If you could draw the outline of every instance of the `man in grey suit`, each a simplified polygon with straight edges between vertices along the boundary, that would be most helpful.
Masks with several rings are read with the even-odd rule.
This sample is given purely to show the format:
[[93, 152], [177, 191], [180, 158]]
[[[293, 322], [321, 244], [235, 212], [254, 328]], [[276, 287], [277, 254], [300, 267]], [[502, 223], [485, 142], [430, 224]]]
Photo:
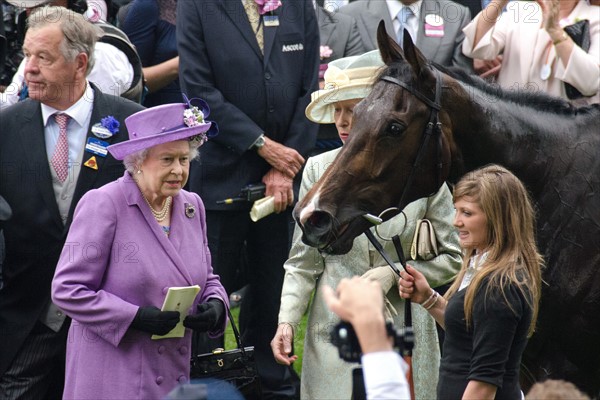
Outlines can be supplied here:
[[363, 54], [365, 50], [355, 19], [348, 15], [330, 11], [318, 5], [315, 7], [319, 29], [320, 39], [320, 45], [329, 47], [331, 53], [329, 56], [320, 58], [322, 63], [328, 63], [339, 58]]
[[[69, 320], [50, 300], [51, 281], [78, 201], [88, 190], [97, 188], [122, 176], [125, 166], [107, 153], [106, 146], [129, 138], [123, 119], [144, 108], [128, 100], [103, 93], [85, 79], [94, 61], [93, 53], [98, 30], [79, 14], [62, 7], [43, 7], [30, 14], [23, 47], [26, 56], [25, 79], [29, 89], [29, 98], [0, 111], [0, 193], [12, 207], [13, 217], [2, 224], [6, 241], [6, 257], [3, 266], [4, 287], [0, 291], [0, 399], [55, 399], [62, 398], [65, 350]], [[70, 248], [85, 252], [93, 263], [97, 249], [93, 243], [74, 243]]]
[[[356, 19], [363, 43], [367, 52], [377, 48], [376, 32], [379, 23], [383, 18], [388, 35], [396, 38], [401, 37], [401, 27], [408, 30], [417, 46], [428, 59], [444, 66], [458, 66], [472, 72], [472, 60], [462, 54], [462, 44], [464, 37], [462, 30], [472, 18], [467, 8], [449, 0], [358, 0], [341, 8], [340, 12], [350, 15]], [[407, 19], [404, 24], [400, 21], [403, 7], [408, 7]]]

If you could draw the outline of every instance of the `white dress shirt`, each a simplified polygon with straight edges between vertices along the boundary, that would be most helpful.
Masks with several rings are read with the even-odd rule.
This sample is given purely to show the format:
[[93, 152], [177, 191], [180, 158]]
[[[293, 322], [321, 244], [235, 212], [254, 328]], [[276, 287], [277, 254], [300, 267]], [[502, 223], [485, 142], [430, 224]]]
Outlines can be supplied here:
[[[418, 30], [419, 30], [419, 22], [421, 7], [423, 0], [420, 0], [408, 6], [410, 8], [414, 15], [409, 17], [406, 23], [405, 28], [409, 33], [413, 39], [413, 43], [416, 43]], [[400, 27], [400, 21], [396, 17], [403, 7], [405, 7], [400, 1], [396, 0], [386, 0], [386, 1], [394, 27], [394, 32], [397, 32]]]

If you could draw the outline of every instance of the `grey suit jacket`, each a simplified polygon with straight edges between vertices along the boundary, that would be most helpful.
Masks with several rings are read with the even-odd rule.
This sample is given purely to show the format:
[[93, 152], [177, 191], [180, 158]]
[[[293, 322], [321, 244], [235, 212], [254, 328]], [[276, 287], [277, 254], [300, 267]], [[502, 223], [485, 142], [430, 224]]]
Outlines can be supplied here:
[[[452, 1], [446, 0], [423, 0], [420, 12], [416, 46], [430, 60], [445, 66], [460, 66], [472, 72], [472, 60], [462, 54], [462, 44], [464, 37], [462, 30], [471, 20], [471, 15], [467, 8]], [[377, 49], [376, 31], [380, 21], [384, 20], [387, 33], [395, 39], [396, 35], [393, 24], [393, 18], [390, 14], [385, 0], [358, 0], [341, 8], [340, 12], [353, 16], [356, 20], [363, 43], [367, 51]], [[429, 37], [424, 34], [425, 18], [429, 14], [438, 14], [444, 19], [444, 37]]]
[[319, 29], [321, 46], [328, 46], [332, 51], [331, 56], [320, 61], [323, 62], [329, 62], [344, 57], [363, 54], [365, 50], [355, 19], [349, 15], [338, 13], [332, 13], [317, 5], [316, 12]]

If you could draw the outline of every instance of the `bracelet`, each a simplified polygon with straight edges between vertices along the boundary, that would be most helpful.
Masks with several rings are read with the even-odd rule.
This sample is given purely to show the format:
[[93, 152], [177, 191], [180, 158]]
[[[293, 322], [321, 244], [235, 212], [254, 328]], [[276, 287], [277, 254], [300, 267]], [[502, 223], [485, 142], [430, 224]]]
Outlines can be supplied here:
[[427, 303], [432, 300], [435, 295], [435, 290], [432, 289], [432, 292], [428, 299], [427, 299], [421, 303], [419, 304], [423, 306]]
[[559, 39], [555, 40], [553, 40], [553, 45], [555, 45], [555, 46], [569, 39], [569, 37], [567, 33], [563, 30], [562, 35]]
[[435, 294], [436, 292], [436, 296], [434, 300], [431, 304], [424, 308], [427, 310], [430, 310], [437, 302], [440, 296], [436, 291]]
[[427, 309], [431, 302], [435, 302], [436, 299], [439, 294], [434, 290], [432, 288], [432, 293], [428, 299], [422, 303], [420, 305]]

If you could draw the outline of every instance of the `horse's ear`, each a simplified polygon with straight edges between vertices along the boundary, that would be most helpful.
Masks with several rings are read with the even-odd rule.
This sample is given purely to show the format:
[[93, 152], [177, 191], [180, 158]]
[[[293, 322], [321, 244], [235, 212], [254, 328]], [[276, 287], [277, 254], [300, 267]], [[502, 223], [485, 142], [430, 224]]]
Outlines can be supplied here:
[[428, 63], [426, 58], [414, 44], [410, 35], [407, 30], [404, 30], [403, 42], [404, 52], [405, 58], [417, 73], [423, 69]]
[[407, 30], [404, 30], [403, 41], [404, 56], [406, 60], [411, 66], [417, 76], [422, 77], [431, 75], [433, 77], [428, 67], [429, 63], [427, 59], [421, 52], [414, 44], [410, 35]]
[[377, 39], [378, 45], [383, 62], [388, 65], [404, 60], [404, 55], [402, 49], [393, 38], [388, 35], [385, 28], [385, 24], [383, 20], [381, 20], [378, 26], [377, 33]]

